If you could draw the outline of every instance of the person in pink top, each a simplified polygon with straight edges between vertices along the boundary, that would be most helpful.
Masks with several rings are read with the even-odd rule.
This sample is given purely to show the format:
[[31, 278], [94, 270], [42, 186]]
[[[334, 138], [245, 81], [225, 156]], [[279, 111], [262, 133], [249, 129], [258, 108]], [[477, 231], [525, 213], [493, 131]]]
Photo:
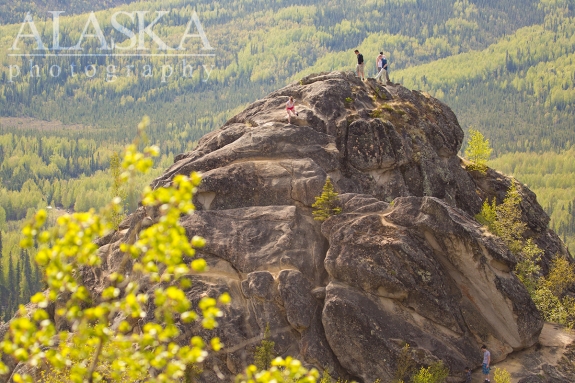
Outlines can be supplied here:
[[294, 100], [292, 96], [290, 96], [288, 101], [286, 104], [286, 111], [288, 118], [288, 123], [291, 123], [291, 115], [289, 114], [295, 114], [293, 115], [298, 116], [298, 114], [295, 110], [295, 104]]

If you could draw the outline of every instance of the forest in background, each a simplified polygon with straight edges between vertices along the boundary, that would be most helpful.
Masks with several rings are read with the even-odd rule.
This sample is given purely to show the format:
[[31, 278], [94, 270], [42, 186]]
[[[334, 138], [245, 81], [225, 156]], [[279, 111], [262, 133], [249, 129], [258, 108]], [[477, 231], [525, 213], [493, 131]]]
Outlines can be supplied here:
[[521, 182], [527, 185], [532, 191], [536, 193], [538, 202], [551, 217], [550, 226], [561, 238], [573, 253], [575, 249], [575, 146], [568, 150], [557, 152], [552, 151], [539, 153], [528, 152], [506, 153], [488, 162], [489, 166], [507, 175], [513, 176]]
[[[572, 105], [575, 98], [575, 0], [369, 0], [358, 3], [335, 0], [261, 0], [187, 1], [136, 1], [108, 0], [95, 4], [82, 0], [44, 0], [32, 3], [0, 0], [0, 211], [1, 248], [0, 285], [6, 287], [5, 318], [40, 284], [30, 255], [18, 249], [18, 232], [24, 220], [40, 207], [51, 206], [51, 220], [66, 211], [101, 207], [111, 196], [110, 158], [136, 135], [135, 125], [144, 114], [152, 117], [149, 139], [160, 147], [163, 156], [156, 164], [153, 177], [170, 165], [174, 156], [193, 148], [200, 137], [217, 128], [247, 105], [273, 91], [312, 72], [355, 69], [354, 49], [359, 47], [367, 61], [367, 75], [375, 75], [375, 56], [382, 49], [388, 56], [392, 81], [433, 94], [454, 109], [465, 132], [471, 126], [481, 131], [490, 141], [495, 150], [490, 166], [529, 184], [552, 219], [551, 225], [572, 249], [575, 244], [574, 170], [575, 116]], [[170, 45], [176, 46], [194, 9], [197, 13], [215, 51], [215, 58], [188, 60], [194, 73], [186, 78], [177, 73], [162, 83], [160, 66], [171, 65], [178, 71], [183, 60], [164, 57], [34, 57], [33, 65], [38, 65], [39, 76], [30, 78], [29, 57], [15, 58], [7, 55], [26, 13], [30, 11], [44, 43], [52, 43], [52, 23], [47, 10], [65, 10], [60, 20], [61, 47], [75, 45], [88, 19], [87, 12], [94, 11], [106, 37], [126, 45], [126, 38], [111, 27], [110, 16], [117, 11], [149, 10], [148, 23], [157, 9], [171, 10], [153, 30]], [[78, 69], [94, 63], [99, 71], [92, 79], [80, 73], [73, 77], [68, 69], [73, 63]], [[99, 40], [87, 37], [84, 52], [98, 52]], [[55, 123], [56, 128], [45, 129], [26, 122], [26, 118]], [[23, 52], [32, 52], [36, 41], [26, 37], [19, 43]], [[20, 65], [22, 74], [10, 82], [9, 65]], [[52, 65], [62, 66], [62, 74], [55, 79], [48, 71]], [[107, 66], [116, 66], [115, 81], [107, 81]], [[143, 65], [155, 67], [150, 77], [143, 77]], [[136, 203], [136, 192], [128, 196], [127, 210]], [[189, 48], [198, 50], [201, 44], [191, 38]], [[126, 65], [134, 65], [134, 75], [127, 76]], [[154, 54], [158, 52], [150, 40], [146, 42]], [[138, 29], [125, 18], [121, 21], [131, 28]], [[141, 187], [148, 179], [137, 181]]]

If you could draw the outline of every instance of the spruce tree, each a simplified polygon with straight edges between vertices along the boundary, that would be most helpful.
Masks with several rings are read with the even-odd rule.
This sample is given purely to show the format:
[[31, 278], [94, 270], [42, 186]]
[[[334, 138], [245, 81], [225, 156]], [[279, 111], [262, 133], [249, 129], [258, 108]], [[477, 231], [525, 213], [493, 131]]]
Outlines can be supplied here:
[[20, 258], [22, 265], [22, 278], [20, 284], [20, 288], [23, 302], [27, 302], [31, 296], [33, 292], [34, 279], [32, 271], [31, 259], [27, 250], [22, 249]]
[[[121, 175], [121, 159], [116, 151], [110, 158], [110, 175], [113, 179], [112, 186], [112, 198], [120, 197], [125, 205], [127, 194], [122, 184]], [[114, 227], [117, 228], [123, 219], [124, 215], [122, 211], [118, 211], [114, 210], [112, 213], [111, 221]]]
[[3, 249], [3, 243], [2, 232], [0, 228], [0, 285], [5, 285], [4, 274], [4, 266]]
[[267, 324], [265, 329], [264, 336], [259, 346], [255, 347], [254, 358], [254, 365], [257, 367], [258, 371], [266, 370], [271, 367], [271, 363], [276, 356], [274, 348], [276, 342], [269, 340], [270, 334], [269, 324]]
[[526, 224], [522, 221], [520, 204], [521, 202], [521, 197], [513, 181], [502, 204], [498, 205], [496, 208], [496, 212], [497, 218], [493, 225], [496, 234], [503, 239], [514, 254], [518, 254], [522, 249], [524, 245], [523, 233], [526, 231]]
[[7, 278], [6, 283], [7, 281], [7, 289], [11, 292], [13, 291], [15, 282], [14, 272], [14, 268], [12, 256], [12, 252], [10, 250], [8, 257], [8, 261]]
[[338, 195], [335, 191], [333, 186], [329, 177], [328, 177], [324, 185], [322, 194], [318, 197], [316, 197], [315, 203], [311, 206], [314, 208], [313, 215], [315, 220], [320, 221], [324, 221], [333, 215], [340, 214], [342, 210], [340, 206]]
[[494, 224], [497, 218], [496, 207], [496, 200], [494, 197], [491, 204], [490, 204], [488, 199], [485, 200], [482, 206], [480, 213], [475, 216], [476, 220], [480, 223], [488, 228], [492, 232], [494, 232]]
[[22, 263], [20, 258], [16, 259], [14, 275], [15, 279], [15, 281], [13, 287], [12, 286], [14, 293], [15, 301], [19, 303], [22, 302], [22, 291], [21, 286], [22, 274], [21, 276]]

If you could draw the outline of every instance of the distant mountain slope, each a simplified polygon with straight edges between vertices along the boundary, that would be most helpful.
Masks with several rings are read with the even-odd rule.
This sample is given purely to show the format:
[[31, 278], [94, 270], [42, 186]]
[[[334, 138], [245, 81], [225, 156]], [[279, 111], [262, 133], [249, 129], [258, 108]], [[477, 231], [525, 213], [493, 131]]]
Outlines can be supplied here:
[[499, 152], [568, 148], [575, 143], [573, 104], [575, 100], [575, 23], [573, 18], [547, 19], [545, 24], [526, 27], [483, 50], [464, 53], [427, 64], [395, 72], [394, 77], [409, 87], [427, 90], [441, 98], [454, 108], [465, 125], [473, 125], [485, 131]]
[[[329, 70], [353, 69], [355, 57], [352, 50], [360, 46], [372, 71], [375, 55], [382, 49], [389, 53], [393, 69], [411, 67], [466, 52], [484, 49], [524, 26], [544, 23], [544, 12], [537, 1], [447, 0], [371, 0], [359, 3], [337, 0], [224, 1], [216, 2], [201, 0], [193, 3], [216, 54], [216, 60], [188, 60], [196, 69], [194, 78], [184, 78], [177, 73], [165, 83], [161, 82], [160, 65], [170, 64], [177, 68], [183, 64], [183, 60], [99, 57], [97, 61], [81, 58], [34, 58], [34, 65], [40, 65], [41, 79], [28, 78], [29, 58], [6, 57], [21, 26], [17, 24], [0, 28], [0, 61], [2, 68], [0, 91], [0, 114], [6, 116], [29, 116], [48, 120], [55, 119], [70, 124], [77, 123], [114, 129], [131, 124], [145, 113], [153, 114], [158, 130], [172, 135], [174, 125], [192, 141], [217, 127], [230, 116], [230, 110], [252, 101], [305, 72], [319, 68]], [[149, 11], [150, 18], [156, 10], [171, 10], [154, 29], [171, 47], [177, 45], [193, 10], [188, 0], [137, 2], [95, 13], [106, 37], [122, 43], [127, 37], [111, 29], [111, 13], [118, 11]], [[76, 44], [88, 19], [88, 14], [60, 18], [61, 45], [68, 47]], [[73, 79], [69, 67], [73, 63], [81, 70], [91, 63], [100, 65], [100, 72], [91, 80], [81, 74]], [[134, 65], [139, 74], [146, 63], [154, 66], [153, 77], [127, 76], [126, 65]], [[37, 19], [36, 23], [48, 46], [52, 40], [52, 24]], [[119, 80], [107, 84], [105, 68], [109, 65], [117, 66]], [[9, 84], [9, 65], [20, 65], [23, 74]], [[62, 66], [62, 74], [56, 78], [49, 76], [49, 67], [54, 64]], [[87, 51], [96, 52], [99, 42], [93, 38], [86, 38]], [[213, 64], [215, 68], [206, 83], [207, 72], [201, 69], [202, 64], [209, 68]], [[25, 38], [29, 51], [34, 47], [34, 39]]]
[[43, 17], [47, 16], [52, 17], [46, 12], [51, 11], [65, 11], [67, 15], [96, 11], [132, 2], [135, 0], [100, 0], [96, 1], [84, 0], [37, 0], [33, 1], [11, 0], [0, 0], [0, 24], [6, 24], [21, 23], [28, 12], [37, 17]]
[[540, 153], [507, 153], [491, 161], [488, 165], [504, 173], [516, 177], [519, 181], [528, 185], [537, 195], [537, 200], [551, 217], [551, 228], [558, 234], [573, 253], [575, 248], [575, 148], [559, 153], [552, 152]]

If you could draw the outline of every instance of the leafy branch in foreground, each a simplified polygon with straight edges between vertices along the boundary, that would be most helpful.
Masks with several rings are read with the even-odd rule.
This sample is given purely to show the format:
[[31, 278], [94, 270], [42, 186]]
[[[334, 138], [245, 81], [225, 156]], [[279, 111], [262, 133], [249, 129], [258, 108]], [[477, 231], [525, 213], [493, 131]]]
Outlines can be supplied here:
[[259, 371], [255, 365], [252, 365], [247, 368], [244, 373], [236, 377], [236, 383], [268, 383], [272, 382], [277, 383], [315, 383], [319, 377], [319, 372], [315, 369], [308, 370], [304, 368], [299, 360], [288, 357], [285, 359], [278, 357], [271, 362], [272, 367], [267, 370]]
[[[180, 216], [193, 212], [192, 196], [200, 182], [200, 176], [193, 172], [189, 177], [180, 175], [173, 178], [172, 188], [145, 189], [141, 205], [159, 216], [151, 226], [139, 232], [137, 238], [122, 244], [120, 268], [105, 279], [101, 294], [91, 290], [82, 282], [82, 271], [100, 266], [103, 262], [94, 239], [106, 235], [114, 225], [93, 211], [62, 216], [58, 218], [56, 227], [49, 229], [44, 228], [47, 218], [47, 212], [40, 209], [32, 222], [24, 227], [22, 244], [24, 248], [39, 245], [35, 261], [43, 268], [47, 290], [32, 297], [32, 308], [20, 307], [19, 316], [11, 321], [5, 338], [0, 344], [0, 352], [29, 367], [45, 369], [44, 380], [57, 377], [70, 382], [136, 381], [157, 382], [175, 382], [184, 377], [187, 367], [202, 362], [207, 355], [207, 347], [201, 337], [193, 337], [188, 345], [179, 345], [175, 339], [181, 334], [176, 324], [201, 320], [204, 328], [211, 329], [217, 326], [216, 318], [222, 314], [217, 305], [229, 303], [230, 297], [226, 292], [218, 298], [205, 297], [198, 303], [201, 319], [192, 306], [185, 293], [192, 283], [187, 278], [192, 271], [201, 272], [207, 267], [204, 259], [195, 259], [189, 264], [184, 260], [195, 255], [195, 249], [204, 246], [204, 240], [198, 236], [188, 241], [185, 230], [179, 223]], [[158, 156], [158, 147], [146, 147], [142, 153], [136, 150], [149, 120], [145, 119], [140, 125], [138, 139], [126, 148], [122, 165], [122, 180], [127, 181], [137, 173], [146, 173], [153, 164], [152, 157]], [[12, 377], [14, 382], [32, 382], [31, 375], [15, 373]], [[217, 337], [210, 340], [210, 348], [217, 352], [223, 347]], [[107, 209], [113, 211], [120, 211], [120, 198], [115, 198]], [[58, 326], [48, 312], [54, 305]], [[1, 373], [6, 374], [10, 372], [6, 364], [0, 363]], [[58, 328], [69, 328], [73, 331], [59, 331]], [[147, 291], [153, 291], [151, 298]]]

